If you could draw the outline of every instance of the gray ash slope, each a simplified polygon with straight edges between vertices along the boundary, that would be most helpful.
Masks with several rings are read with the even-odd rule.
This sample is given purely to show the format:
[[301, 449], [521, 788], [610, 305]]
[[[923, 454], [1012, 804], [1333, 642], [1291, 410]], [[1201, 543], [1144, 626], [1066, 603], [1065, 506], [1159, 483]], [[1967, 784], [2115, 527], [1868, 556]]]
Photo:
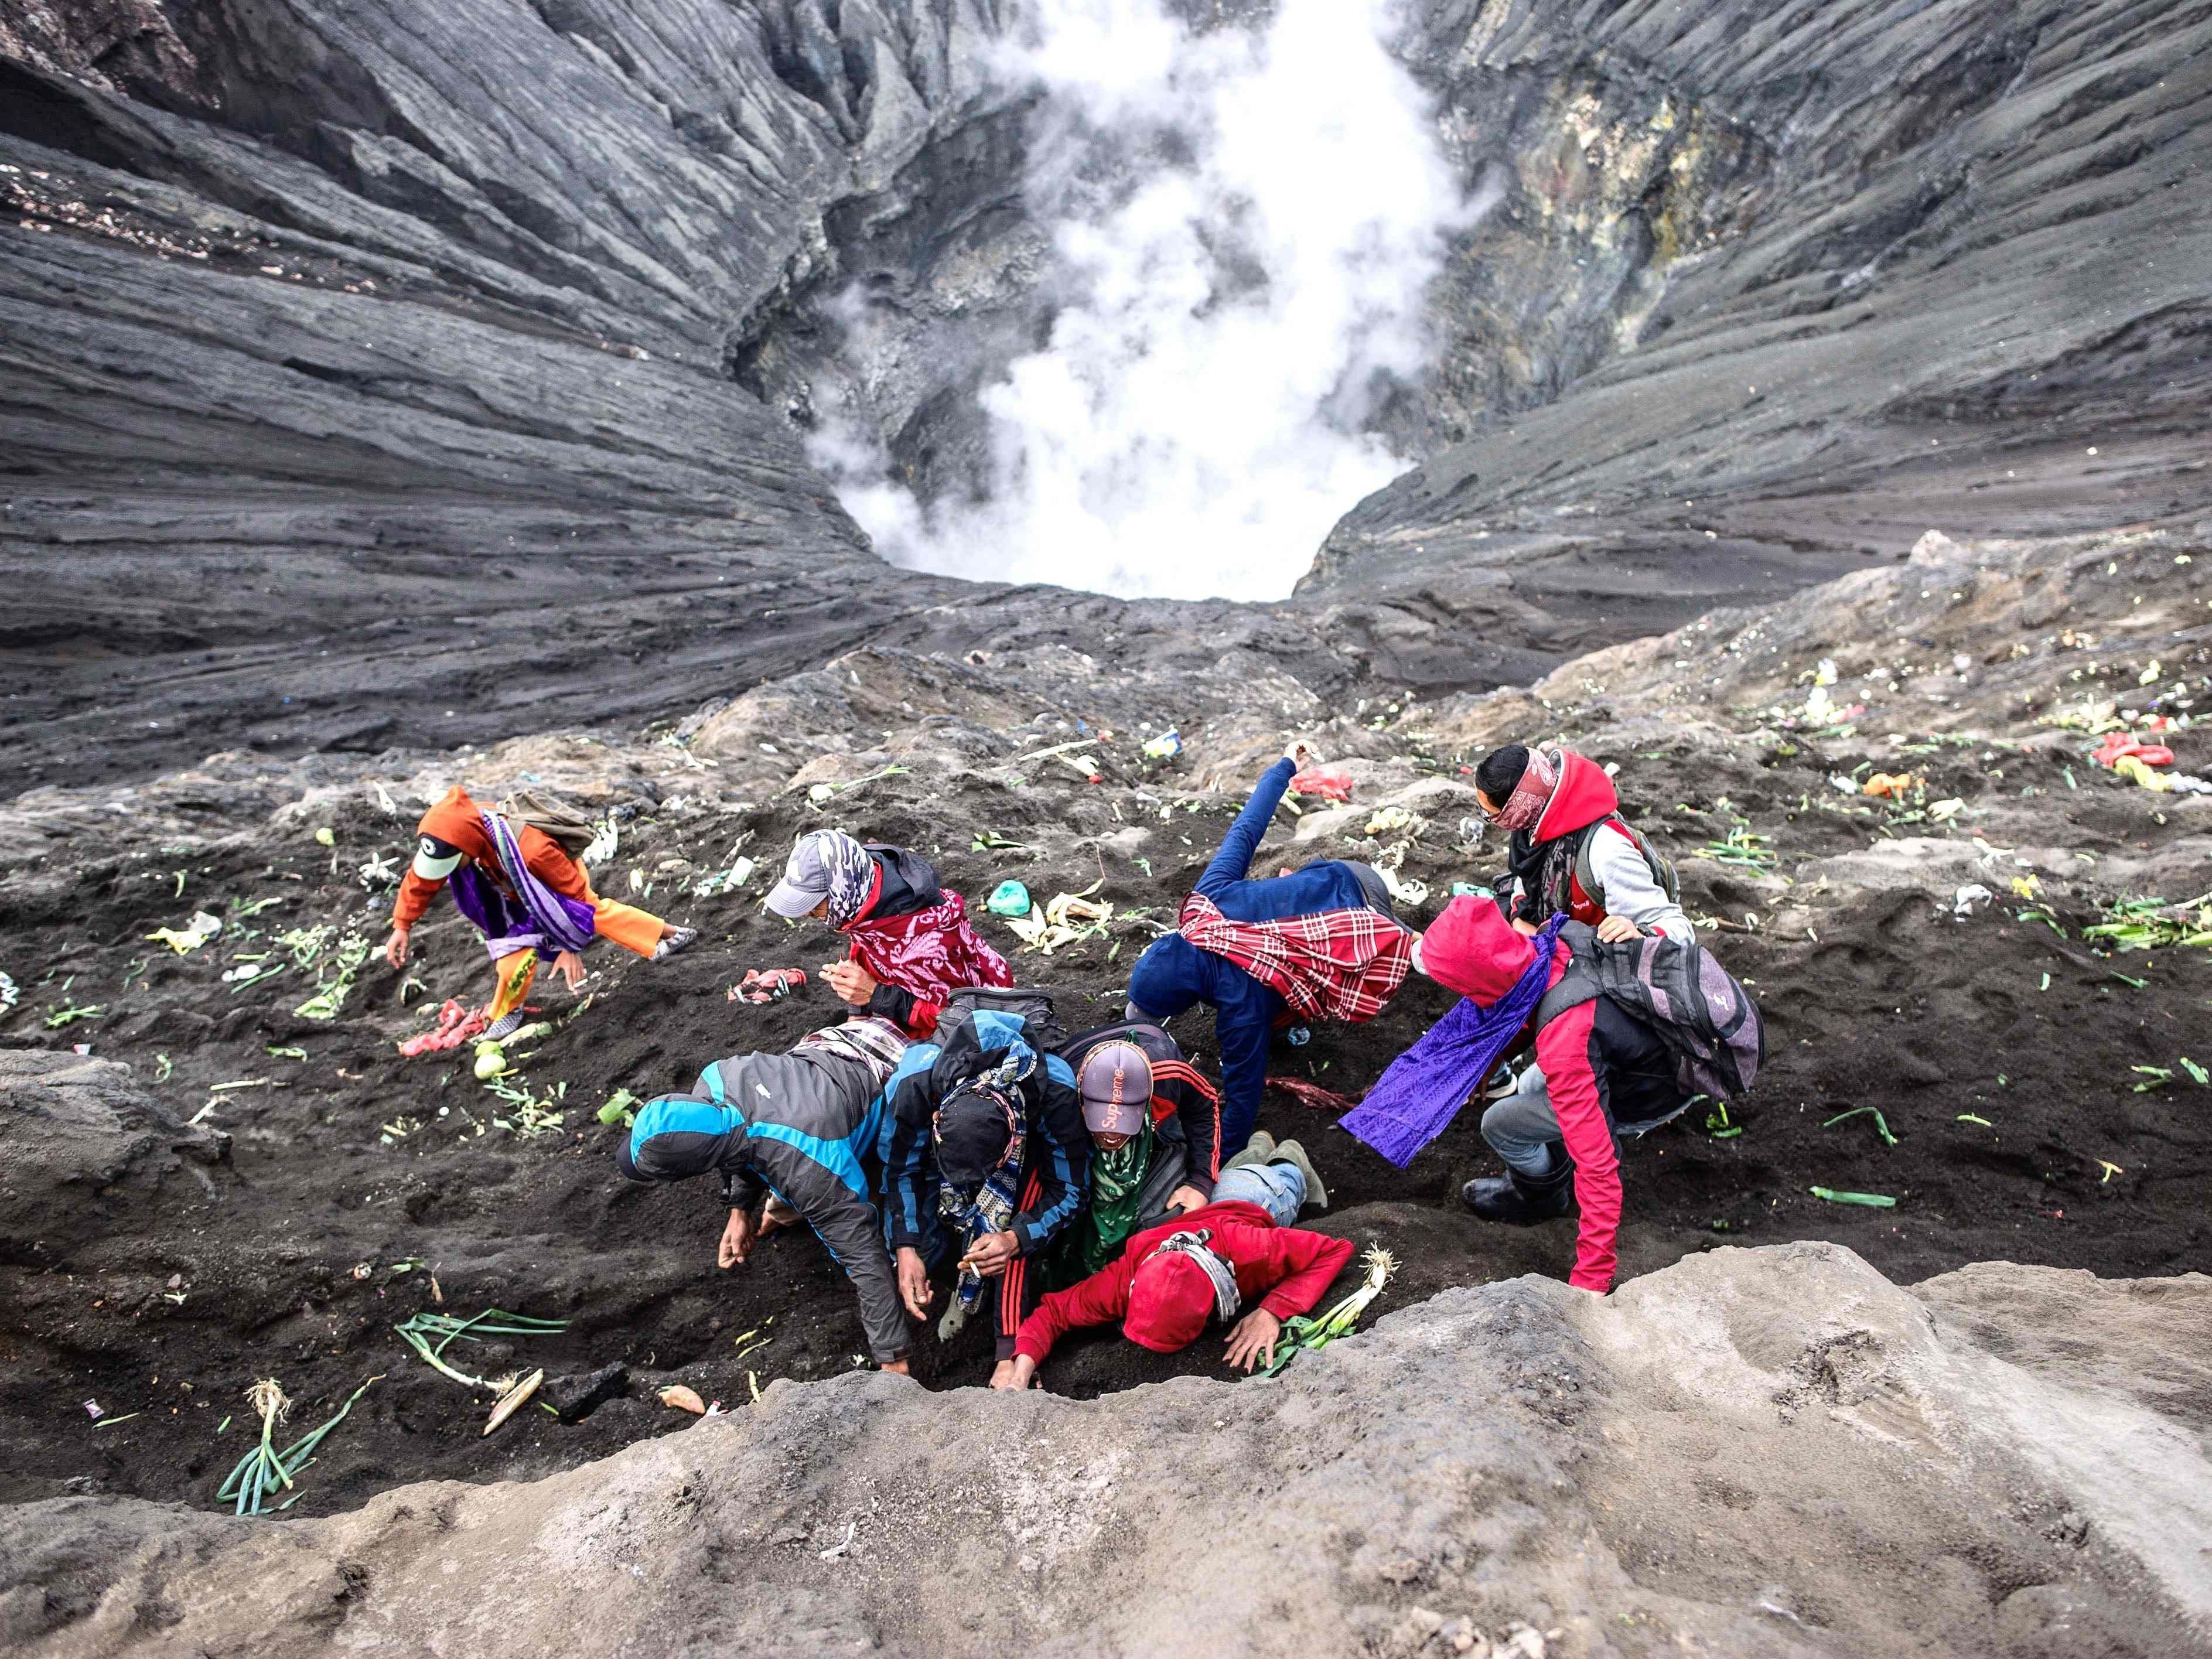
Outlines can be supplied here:
[[1141, 626], [1202, 663], [1194, 635], [1226, 628], [1316, 686], [1444, 690], [1526, 680], [1567, 655], [1898, 554], [1923, 526], [2033, 534], [2193, 516], [2209, 505], [2191, 423], [2207, 388], [2203, 297], [2212, 248], [2188, 208], [2205, 159], [2212, 15], [2154, 3], [1879, 5], [1841, 21], [1823, 5], [1434, 4], [1398, 46], [1440, 105], [1439, 132], [1470, 190], [1502, 192], [1497, 210], [1462, 237], [1431, 297], [1436, 361], [1382, 421], [1425, 465], [1349, 514], [1296, 599], [1281, 606], [1118, 605], [884, 572], [803, 453], [805, 389], [823, 376], [885, 384], [880, 363], [839, 362], [827, 301], [859, 282], [908, 362], [876, 410], [895, 454], [961, 450], [978, 388], [1048, 313], [1018, 189], [1023, 107], [983, 67], [1015, 14], [1001, 5], [803, 1], [680, 10], [604, 1], [0, 3], [0, 305], [11, 348], [0, 368], [9, 784], [144, 774], [237, 744], [276, 752], [442, 744], [592, 720], [620, 728], [826, 659], [862, 639], [954, 652]]

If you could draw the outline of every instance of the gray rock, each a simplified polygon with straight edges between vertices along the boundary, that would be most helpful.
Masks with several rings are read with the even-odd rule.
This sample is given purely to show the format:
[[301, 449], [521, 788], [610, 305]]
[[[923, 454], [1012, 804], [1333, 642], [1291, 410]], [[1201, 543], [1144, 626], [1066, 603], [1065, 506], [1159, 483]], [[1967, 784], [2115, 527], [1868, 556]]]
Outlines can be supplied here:
[[617, 1362], [592, 1372], [552, 1378], [541, 1386], [537, 1397], [553, 1407], [562, 1422], [579, 1423], [605, 1401], [621, 1396], [628, 1388], [629, 1376], [627, 1366]]
[[51, 1267], [66, 1260], [75, 1247], [112, 1231], [134, 1209], [163, 1200], [165, 1189], [196, 1165], [200, 1187], [209, 1181], [204, 1170], [228, 1163], [230, 1136], [179, 1120], [145, 1091], [127, 1066], [103, 1060], [29, 1050], [0, 1049], [0, 1259], [27, 1266]]
[[[2108, 1285], [2096, 1306], [2102, 1333], [2161, 1349], [2196, 1393], [2144, 1395], [2118, 1377], [1996, 1352], [2011, 1341], [2039, 1346], [2046, 1286], [2074, 1277], [1984, 1266], [1926, 1303], [1835, 1245], [1804, 1243], [1694, 1256], [1603, 1297], [1523, 1279], [1444, 1293], [1261, 1382], [1182, 1380], [1086, 1402], [969, 1389], [937, 1396], [879, 1372], [779, 1386], [760, 1404], [534, 1484], [401, 1488], [353, 1514], [270, 1528], [111, 1498], [51, 1500], [0, 1513], [11, 1637], [33, 1653], [295, 1652], [359, 1621], [381, 1644], [491, 1656], [586, 1650], [640, 1656], [861, 1650], [949, 1655], [1003, 1638], [1036, 1653], [1606, 1652], [1632, 1630], [1685, 1650], [1797, 1659], [1824, 1652], [2203, 1652], [2212, 1593], [2195, 1551], [2211, 1524], [2201, 1407], [2212, 1347], [2191, 1337], [2212, 1315], [2212, 1281], [2192, 1274], [2145, 1297]], [[1918, 1562], [1909, 1591], [1869, 1560]], [[131, 1612], [163, 1607], [158, 1635]]]

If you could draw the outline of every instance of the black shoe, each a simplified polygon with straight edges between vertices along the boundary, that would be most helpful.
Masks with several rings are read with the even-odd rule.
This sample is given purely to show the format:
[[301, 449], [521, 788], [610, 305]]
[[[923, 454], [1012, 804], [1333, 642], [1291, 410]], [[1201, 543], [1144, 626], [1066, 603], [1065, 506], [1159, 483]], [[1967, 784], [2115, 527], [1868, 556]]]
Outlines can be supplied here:
[[1462, 1188], [1462, 1201], [1481, 1219], [1516, 1225], [1533, 1225], [1568, 1214], [1572, 1204], [1572, 1165], [1539, 1180], [1510, 1169], [1506, 1176], [1473, 1179]]

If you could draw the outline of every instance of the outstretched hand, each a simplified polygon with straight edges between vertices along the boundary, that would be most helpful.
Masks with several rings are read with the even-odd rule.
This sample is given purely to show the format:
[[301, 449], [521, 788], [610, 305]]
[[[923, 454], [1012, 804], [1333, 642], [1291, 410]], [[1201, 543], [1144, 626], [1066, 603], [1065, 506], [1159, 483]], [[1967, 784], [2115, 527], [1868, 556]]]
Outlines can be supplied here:
[[1230, 1330], [1224, 1358], [1229, 1365], [1250, 1372], [1263, 1357], [1267, 1364], [1272, 1367], [1275, 1359], [1275, 1347], [1281, 1331], [1281, 1322], [1264, 1309], [1253, 1309]]
[[386, 940], [384, 950], [384, 956], [390, 966], [396, 970], [404, 969], [409, 958], [410, 950], [410, 930], [405, 927], [395, 927]]
[[909, 1247], [901, 1247], [896, 1253], [896, 1280], [899, 1295], [908, 1314], [918, 1321], [926, 1318], [933, 1298], [927, 1266], [918, 1251]]
[[750, 1212], [743, 1209], [733, 1208], [720, 1241], [718, 1254], [718, 1267], [723, 1269], [745, 1263], [758, 1234]]
[[556, 955], [552, 966], [553, 971], [561, 977], [571, 992], [580, 991], [586, 978], [586, 971], [580, 955], [574, 952], [563, 951]]
[[1291, 741], [1285, 750], [1285, 758], [1290, 760], [1296, 768], [1302, 770], [1316, 763], [1319, 758], [1317, 752], [1303, 738], [1296, 738]]

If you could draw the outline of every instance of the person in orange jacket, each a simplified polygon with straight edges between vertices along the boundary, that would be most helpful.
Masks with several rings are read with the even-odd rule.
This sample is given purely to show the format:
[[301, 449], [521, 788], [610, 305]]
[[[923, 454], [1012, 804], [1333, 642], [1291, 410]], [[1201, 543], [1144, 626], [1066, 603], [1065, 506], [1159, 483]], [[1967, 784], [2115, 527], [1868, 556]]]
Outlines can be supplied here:
[[385, 958], [397, 969], [409, 960], [410, 933], [441, 886], [450, 886], [458, 906], [483, 935], [497, 970], [497, 988], [488, 1011], [487, 1038], [504, 1037], [521, 1024], [523, 1006], [541, 957], [549, 959], [573, 991], [585, 976], [580, 953], [593, 937], [604, 937], [651, 961], [663, 959], [693, 943], [696, 929], [672, 927], [650, 913], [595, 894], [581, 863], [543, 830], [483, 809], [457, 785], [429, 809], [420, 823], [416, 855], [398, 893]]

